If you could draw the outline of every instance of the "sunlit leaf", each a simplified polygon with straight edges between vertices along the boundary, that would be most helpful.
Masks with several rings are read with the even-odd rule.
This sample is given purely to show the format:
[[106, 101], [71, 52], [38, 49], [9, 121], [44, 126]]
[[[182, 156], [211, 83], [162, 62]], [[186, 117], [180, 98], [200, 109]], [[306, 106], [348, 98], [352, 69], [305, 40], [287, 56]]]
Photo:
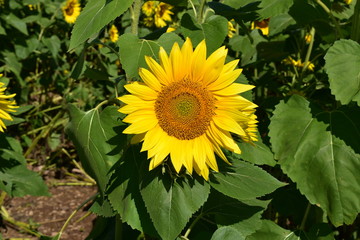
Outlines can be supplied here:
[[262, 20], [263, 19], [269, 18], [285, 13], [287, 13], [289, 9], [293, 3], [293, 0], [264, 0], [260, 2], [259, 8], [261, 8], [258, 12], [260, 15]]
[[242, 236], [240, 232], [233, 228], [234, 227], [224, 226], [226, 227], [221, 227], [216, 230], [213, 235], [211, 239], [212, 240], [235, 240], [233, 239], [241, 240], [245, 240], [245, 237]]
[[329, 48], [329, 49], [325, 57], [326, 62], [325, 67], [326, 71], [329, 76], [330, 88], [332, 92], [339, 101], [343, 104], [347, 104], [351, 101], [356, 101], [360, 107], [360, 45], [356, 42], [352, 40], [347, 40], [343, 39], [335, 42], [333, 46]]
[[[310, 103], [302, 97], [295, 95], [286, 102], [283, 101], [277, 105], [274, 115], [271, 119], [270, 130], [269, 134], [275, 156], [284, 172], [296, 183], [299, 189], [308, 199], [312, 203], [322, 208], [327, 214], [334, 225], [338, 226], [344, 223], [349, 224], [353, 222], [360, 210], [360, 176], [357, 171], [360, 167], [360, 155], [355, 153], [352, 147], [346, 144], [347, 139], [343, 140], [334, 129], [339, 128], [335, 125], [346, 123], [337, 121], [337, 115], [333, 115], [332, 112], [317, 112], [312, 108], [310, 108]], [[341, 127], [352, 129], [353, 132], [359, 131], [353, 125], [345, 126]], [[313, 110], [316, 113], [315, 118], [312, 114]]]
[[213, 188], [226, 195], [240, 200], [253, 199], [264, 195], [272, 192], [276, 189], [285, 185], [260, 168], [249, 163], [237, 160], [232, 162], [233, 166], [228, 168], [227, 171], [221, 171], [212, 175], [210, 183]]
[[205, 39], [207, 47], [207, 54], [211, 53], [221, 46], [224, 40], [227, 35], [228, 31], [227, 19], [221, 16], [217, 15], [212, 16], [207, 19], [204, 23], [198, 24], [194, 18], [189, 14], [185, 13], [181, 20], [181, 31], [185, 36], [190, 38], [194, 46], [195, 46], [199, 43], [204, 39]]
[[162, 175], [160, 170], [154, 170], [146, 174], [142, 182], [140, 191], [145, 203], [147, 209], [153, 222], [155, 227], [162, 239], [167, 240], [175, 239], [182, 231], [192, 215], [195, 212], [204, 204], [210, 192], [210, 185], [202, 179], [188, 179], [187, 177], [181, 178], [173, 179], [167, 174]]
[[73, 29], [69, 48], [70, 50], [76, 47], [85, 41], [93, 35], [97, 33], [107, 24], [111, 21], [125, 12], [132, 4], [133, 0], [110, 0], [112, 1], [104, 0], [89, 0], [79, 16], [76, 21]]
[[107, 173], [111, 167], [115, 162], [119, 161], [122, 155], [122, 151], [126, 144], [126, 137], [121, 133], [124, 125], [119, 119], [119, 114], [115, 106], [108, 107], [101, 112], [96, 108], [86, 112], [81, 111], [71, 104], [69, 104], [68, 108], [70, 116], [70, 121], [66, 130], [74, 144], [83, 166], [90, 176], [92, 176], [97, 182], [100, 192], [104, 194], [105, 187], [108, 181]]

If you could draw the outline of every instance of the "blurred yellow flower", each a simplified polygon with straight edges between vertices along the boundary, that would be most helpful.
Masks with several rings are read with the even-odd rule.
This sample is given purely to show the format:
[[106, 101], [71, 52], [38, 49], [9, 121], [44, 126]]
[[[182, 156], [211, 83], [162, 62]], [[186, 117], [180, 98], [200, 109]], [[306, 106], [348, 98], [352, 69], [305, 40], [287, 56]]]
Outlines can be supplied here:
[[[282, 62], [287, 65], [292, 65], [298, 68], [302, 68], [304, 67], [304, 63], [301, 60], [301, 59], [295, 61], [292, 57], [289, 56], [289, 57], [283, 60]], [[309, 61], [306, 67], [308, 70], [313, 71], [314, 71], [314, 67], [315, 68], [314, 64]]]
[[74, 23], [79, 15], [80, 15], [81, 8], [79, 3], [78, 0], [67, 0], [65, 4], [62, 8], [63, 14], [66, 22], [70, 23]]
[[117, 41], [119, 37], [118, 30], [115, 25], [112, 25], [109, 31], [110, 40], [113, 42], [116, 42]]
[[142, 7], [142, 12], [147, 16], [152, 16], [155, 12], [155, 1], [148, 1], [144, 3]]
[[29, 10], [33, 11], [34, 10], [38, 7], [35, 5], [29, 4], [28, 6]]
[[173, 12], [169, 11], [173, 8], [171, 5], [161, 2], [157, 1], [148, 1], [144, 3], [142, 7], [142, 11], [146, 16], [144, 19], [144, 24], [149, 27], [155, 26], [161, 28], [161, 27], [165, 27], [167, 24], [167, 22], [172, 22], [171, 15], [173, 15]]
[[240, 154], [241, 150], [231, 135], [236, 134], [245, 142], [257, 141], [257, 122], [255, 112], [257, 105], [242, 97], [241, 93], [251, 90], [254, 86], [235, 82], [243, 70], [236, 68], [240, 60], [234, 60], [225, 64], [228, 50], [224, 46], [219, 48], [208, 57], [205, 41], [200, 42], [194, 50], [191, 41], [188, 37], [182, 47], [175, 42], [169, 56], [161, 46], [159, 53], [159, 63], [147, 55], [145, 59], [149, 69], [139, 68], [139, 74], [144, 82], [135, 82], [125, 85], [126, 90], [131, 93], [118, 98], [126, 105], [119, 109], [120, 113], [128, 114], [122, 121], [131, 124], [122, 133], [133, 134], [132, 143], [143, 142], [141, 151], [147, 151], [150, 161], [149, 170], [154, 169], [169, 158], [177, 174], [184, 168], [191, 174], [194, 170], [205, 179], [209, 179], [209, 168], [218, 171], [218, 167], [215, 155], [216, 154], [226, 162], [229, 163], [221, 148]]
[[344, 0], [345, 3], [349, 5], [350, 3], [351, 5], [352, 0]]
[[167, 32], [172, 32], [176, 30], [176, 27], [169, 26], [166, 31]]
[[230, 38], [234, 37], [233, 36], [235, 32], [236, 34], [236, 29], [235, 29], [233, 24], [232, 22], [233, 20], [229, 21], [228, 22], [228, 32], [227, 36]]
[[261, 21], [255, 21], [251, 23], [251, 30], [258, 29], [262, 32], [263, 35], [267, 36], [269, 33], [269, 20], [271, 19], [267, 18], [269, 19], [265, 19]]
[[[12, 121], [13, 120], [9, 113], [10, 112], [15, 112], [14, 108], [18, 108], [18, 106], [16, 106], [16, 102], [14, 101], [15, 100], [11, 101], [7, 99], [13, 98], [16, 94], [6, 95], [5, 94], [6, 87], [4, 87], [4, 83], [0, 82], [0, 132], [4, 132], [4, 129], [6, 129], [5, 122], [4, 124], [3, 120], [8, 120]], [[0, 78], [2, 75], [3, 74], [0, 74]]]
[[311, 34], [307, 33], [305, 36], [305, 41], [308, 45], [310, 43], [312, 38]]

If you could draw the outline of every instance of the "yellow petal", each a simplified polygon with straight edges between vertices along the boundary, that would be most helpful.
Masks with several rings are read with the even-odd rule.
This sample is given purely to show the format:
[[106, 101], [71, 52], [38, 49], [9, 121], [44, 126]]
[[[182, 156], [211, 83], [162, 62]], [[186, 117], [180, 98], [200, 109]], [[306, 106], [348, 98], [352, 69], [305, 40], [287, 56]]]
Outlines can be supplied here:
[[132, 94], [133, 94], [144, 100], [156, 100], [157, 96], [157, 92], [147, 86], [143, 84], [139, 84], [138, 82], [133, 82], [135, 83], [124, 85], [125, 89]]
[[192, 62], [191, 61], [193, 53], [193, 48], [191, 40], [187, 36], [186, 40], [181, 49], [182, 54], [183, 58], [183, 62], [186, 64], [183, 64], [183, 66], [185, 77], [190, 73], [190, 70], [191, 64], [188, 64]]
[[173, 81], [173, 76], [172, 65], [170, 60], [166, 52], [163, 47], [160, 47], [159, 55], [160, 63], [165, 72], [167, 76], [171, 78], [171, 81]]
[[148, 70], [144, 68], [140, 68], [139, 70], [139, 74], [142, 79], [145, 83], [147, 85], [151, 88], [158, 92], [162, 91], [161, 90], [161, 85], [157, 78]]
[[174, 81], [178, 81], [183, 79], [185, 75], [185, 72], [183, 71], [183, 67], [185, 63], [183, 61], [181, 50], [177, 42], [175, 42], [172, 48], [170, 55], [170, 60], [172, 65], [173, 71], [173, 75]]
[[205, 68], [204, 68], [206, 60], [206, 45], [204, 39], [203, 41], [199, 43], [197, 47], [196, 47], [192, 56], [191, 65], [191, 71], [192, 69], [191, 75], [191, 79], [194, 81], [199, 81], [203, 79], [204, 72]]
[[238, 134], [240, 136], [246, 136], [246, 134], [245, 132], [235, 120], [228, 116], [224, 115], [223, 116], [215, 115], [213, 118], [214, 123], [220, 128], [224, 130]]
[[158, 124], [158, 119], [157, 121], [156, 117], [149, 115], [145, 115], [139, 120], [133, 123], [123, 131], [123, 133], [128, 134], [140, 134], [148, 131], [154, 127]]
[[220, 145], [229, 150], [239, 154], [241, 153], [241, 151], [240, 149], [233, 139], [231, 135], [228, 131], [220, 129], [213, 124], [211, 124], [210, 129], [213, 136], [216, 140], [220, 142]]
[[172, 76], [168, 76], [163, 68], [152, 58], [148, 56], [145, 56], [145, 60], [151, 71], [159, 81], [161, 84], [166, 85], [170, 84], [172, 80], [171, 77]]
[[236, 70], [222, 74], [213, 82], [208, 86], [208, 89], [211, 91], [215, 91], [220, 90], [234, 83], [234, 82], [240, 75], [242, 71], [242, 69], [236, 69]]
[[212, 53], [206, 61], [205, 66], [205, 72], [203, 80], [204, 84], [207, 85], [215, 81], [219, 76], [221, 72], [224, 65], [225, 59], [227, 55], [227, 48], [226, 50], [224, 46]]
[[183, 153], [183, 149], [179, 147], [182, 146], [182, 140], [179, 140], [175, 138], [171, 138], [171, 150], [170, 155], [171, 161], [173, 165], [176, 172], [179, 173], [183, 164], [185, 161], [185, 157]]
[[144, 121], [150, 118], [153, 119], [157, 118], [156, 117], [155, 112], [151, 110], [140, 110], [138, 111], [137, 111], [127, 115], [123, 120], [123, 122], [128, 123], [133, 123], [139, 121]]
[[236, 95], [243, 92], [248, 91], [254, 88], [256, 86], [246, 84], [234, 83], [229, 86], [221, 90], [215, 91], [212, 93], [223, 96], [227, 96]]

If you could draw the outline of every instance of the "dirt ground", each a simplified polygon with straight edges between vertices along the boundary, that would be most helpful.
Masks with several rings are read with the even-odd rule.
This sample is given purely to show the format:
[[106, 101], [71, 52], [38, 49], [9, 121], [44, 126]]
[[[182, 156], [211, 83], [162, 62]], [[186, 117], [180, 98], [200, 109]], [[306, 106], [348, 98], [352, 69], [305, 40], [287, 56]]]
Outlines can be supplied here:
[[[39, 226], [35, 229], [42, 234], [48, 236], [54, 236], [60, 231], [66, 220], [74, 210], [97, 191], [96, 186], [55, 186], [48, 188], [52, 195], [51, 197], [40, 197], [28, 196], [21, 198], [7, 198], [4, 205], [5, 209], [9, 212], [10, 216], [17, 221], [33, 224]], [[61, 239], [65, 240], [69, 239], [74, 240], [84, 240], [92, 230], [93, 222], [96, 217], [93, 213], [77, 223], [76, 221], [87, 214], [88, 205], [85, 205], [74, 217], [62, 235]], [[22, 233], [16, 226], [13, 226], [7, 222], [3, 221], [3, 225], [0, 229], [4, 240], [13, 238], [28, 239], [34, 240], [38, 238], [31, 235]]]

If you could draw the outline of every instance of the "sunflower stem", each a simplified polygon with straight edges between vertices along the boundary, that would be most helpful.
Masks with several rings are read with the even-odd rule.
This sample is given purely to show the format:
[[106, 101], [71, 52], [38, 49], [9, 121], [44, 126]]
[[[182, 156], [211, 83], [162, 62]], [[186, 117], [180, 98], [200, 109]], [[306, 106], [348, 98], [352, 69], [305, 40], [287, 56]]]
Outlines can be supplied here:
[[191, 224], [185, 233], [182, 237], [184, 239], [188, 239], [188, 237], [191, 231], [196, 224], [202, 217], [202, 213], [200, 214], [199, 214]]
[[324, 10], [330, 17], [335, 26], [335, 28], [336, 32], [335, 30], [336, 39], [341, 38], [343, 38], [340, 27], [339, 23], [334, 16], [329, 8], [320, 0], [316, 0], [316, 1]]
[[131, 33], [138, 35], [138, 29], [140, 14], [141, 12], [142, 0], [135, 0], [132, 9], [132, 18], [131, 29]]
[[357, 1], [355, 7], [353, 17], [353, 23], [351, 33], [351, 39], [360, 43], [360, 1]]
[[313, 26], [310, 31], [310, 34], [311, 38], [307, 52], [305, 57], [304, 64], [302, 70], [303, 73], [307, 68], [309, 64], [309, 61], [313, 46], [315, 34], [315, 29]]
[[115, 231], [115, 240], [121, 240], [122, 238], [122, 222], [121, 218], [119, 214], [116, 215]]
[[203, 23], [203, 18], [204, 14], [203, 16], [204, 11], [205, 3], [206, 5], [206, 0], [201, 0], [198, 14], [198, 21], [199, 23]]
[[309, 213], [310, 211], [311, 205], [309, 202], [305, 211], [304, 216], [301, 223], [300, 228], [300, 230], [304, 230], [305, 228], [306, 221]]

